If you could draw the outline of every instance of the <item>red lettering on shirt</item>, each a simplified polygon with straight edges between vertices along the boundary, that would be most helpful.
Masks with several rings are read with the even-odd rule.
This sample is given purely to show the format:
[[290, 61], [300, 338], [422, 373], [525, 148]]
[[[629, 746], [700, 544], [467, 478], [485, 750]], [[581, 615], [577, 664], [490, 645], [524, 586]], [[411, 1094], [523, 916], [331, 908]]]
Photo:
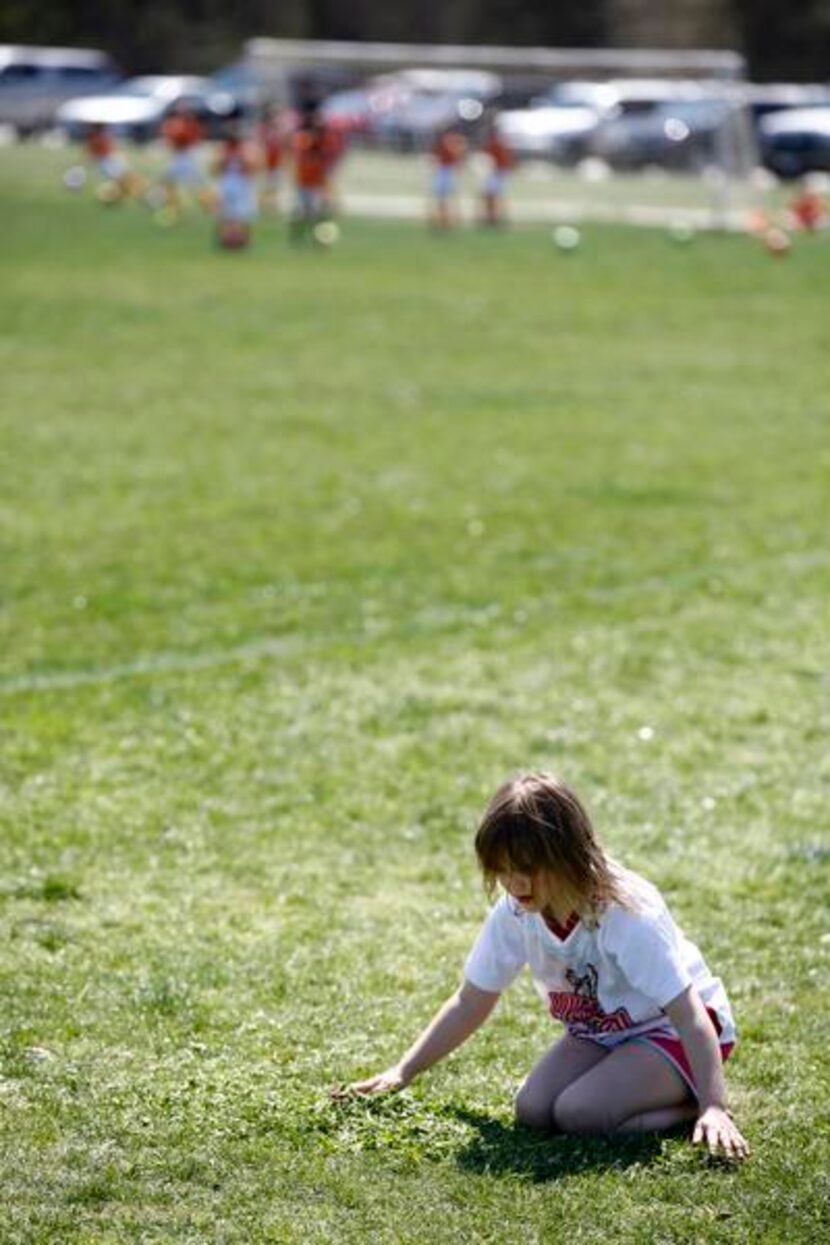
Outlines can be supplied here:
[[595, 998], [568, 992], [551, 991], [548, 996], [551, 1015], [556, 1019], [562, 1021], [573, 1034], [586, 1033], [604, 1033], [617, 1032], [633, 1027], [634, 1023], [626, 1008], [621, 1007], [612, 1013], [605, 1013]]

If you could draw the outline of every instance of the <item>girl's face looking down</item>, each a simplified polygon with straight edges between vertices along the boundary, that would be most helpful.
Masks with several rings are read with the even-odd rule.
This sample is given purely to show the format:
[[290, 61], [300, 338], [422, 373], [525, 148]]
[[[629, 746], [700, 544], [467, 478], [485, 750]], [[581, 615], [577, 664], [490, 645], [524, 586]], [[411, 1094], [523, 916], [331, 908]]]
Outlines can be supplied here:
[[497, 879], [502, 888], [528, 912], [541, 912], [547, 910], [555, 916], [568, 917], [571, 910], [564, 888], [557, 886], [555, 877], [544, 871], [527, 872], [508, 865], [498, 872]]
[[586, 917], [611, 901], [628, 907], [629, 899], [616, 865], [608, 858], [595, 834], [588, 813], [575, 794], [553, 775], [536, 772], [525, 774], [504, 784], [493, 796], [475, 833], [475, 852], [489, 894], [500, 884], [525, 910], [542, 913], [564, 924], [574, 912]]
[[538, 897], [538, 882], [534, 891], [534, 877], [527, 873], [521, 873], [509, 868], [500, 870], [497, 875], [497, 880], [506, 893], [528, 910], [538, 911], [535, 901]]

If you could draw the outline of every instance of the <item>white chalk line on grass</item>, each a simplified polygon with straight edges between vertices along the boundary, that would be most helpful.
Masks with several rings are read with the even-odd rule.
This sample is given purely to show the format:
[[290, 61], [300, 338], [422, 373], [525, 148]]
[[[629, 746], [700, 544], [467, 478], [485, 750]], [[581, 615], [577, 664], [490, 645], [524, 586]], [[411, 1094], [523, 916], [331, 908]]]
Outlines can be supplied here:
[[170, 672], [200, 671], [238, 663], [251, 662], [286, 656], [299, 649], [298, 641], [266, 639], [223, 650], [212, 650], [197, 654], [174, 652], [163, 652], [128, 662], [107, 667], [20, 675], [0, 680], [0, 696], [26, 692], [59, 690], [112, 683], [126, 678]]
[[[106, 667], [65, 671], [23, 674], [0, 679], [0, 696], [39, 691], [68, 690], [79, 687], [110, 684], [123, 679], [148, 675], [206, 670], [246, 662], [254, 663], [294, 655], [313, 646], [307, 639], [267, 637], [226, 649], [213, 649], [201, 653], [163, 652]], [[730, 565], [694, 570], [664, 578], [653, 576], [639, 581], [604, 587], [586, 587], [583, 592], [584, 599], [598, 603], [640, 596], [645, 593], [673, 590], [703, 582], [728, 579]], [[827, 565], [829, 558], [823, 550], [783, 552], [763, 561], [796, 571], [806, 571]], [[351, 637], [351, 643], [369, 645], [380, 636], [376, 633]]]
[[[603, 204], [577, 200], [557, 200], [551, 203], [509, 202], [508, 216], [516, 222], [546, 224], [586, 220], [607, 223], [624, 223], [648, 227], [669, 227], [679, 222], [700, 229], [716, 228], [742, 232], [746, 231], [746, 209], [717, 210], [712, 207], [699, 207]], [[354, 193], [346, 191], [342, 197], [344, 212], [360, 216], [402, 219], [426, 219], [429, 210], [425, 196]], [[477, 210], [472, 200], [461, 198], [460, 207], [464, 219], [473, 219]]]

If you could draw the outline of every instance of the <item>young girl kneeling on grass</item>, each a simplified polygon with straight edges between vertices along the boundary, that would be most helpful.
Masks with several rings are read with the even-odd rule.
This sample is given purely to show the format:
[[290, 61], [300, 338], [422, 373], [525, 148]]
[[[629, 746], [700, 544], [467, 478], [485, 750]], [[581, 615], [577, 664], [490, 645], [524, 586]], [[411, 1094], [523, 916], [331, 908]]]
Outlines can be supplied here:
[[527, 963], [539, 992], [554, 1018], [563, 1021], [567, 1032], [536, 1064], [516, 1094], [517, 1120], [531, 1127], [569, 1133], [626, 1133], [664, 1130], [695, 1119], [693, 1142], [706, 1142], [710, 1151], [742, 1160], [750, 1149], [729, 1115], [722, 1065], [736, 1042], [734, 1022], [722, 982], [711, 974], [698, 949], [677, 928], [657, 888], [607, 857], [577, 796], [553, 776], [531, 773], [506, 784], [494, 796], [476, 833], [475, 850], [490, 892], [499, 883], [505, 892], [491, 909], [465, 965], [465, 980], [398, 1063], [381, 1073], [336, 1093], [370, 1095], [401, 1089], [468, 1039], [490, 1015], [501, 995]]

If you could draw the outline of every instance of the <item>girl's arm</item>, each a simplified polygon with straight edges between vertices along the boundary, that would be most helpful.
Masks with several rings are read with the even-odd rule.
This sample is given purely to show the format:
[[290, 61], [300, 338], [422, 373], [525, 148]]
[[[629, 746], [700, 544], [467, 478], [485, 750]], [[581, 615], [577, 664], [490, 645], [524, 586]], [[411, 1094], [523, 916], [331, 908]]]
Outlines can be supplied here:
[[702, 999], [695, 986], [689, 986], [685, 991], [665, 1006], [664, 1011], [679, 1033], [693, 1073], [698, 1092], [699, 1112], [693, 1135], [693, 1143], [705, 1142], [713, 1155], [721, 1151], [730, 1157], [742, 1159], [749, 1154], [749, 1146], [733, 1122], [727, 1108], [727, 1096], [718, 1039]]
[[398, 1090], [409, 1084], [417, 1075], [433, 1065], [464, 1043], [486, 1020], [498, 1001], [500, 994], [482, 990], [466, 981], [445, 1003], [400, 1061], [386, 1070], [366, 1080], [354, 1083], [334, 1092], [336, 1098], [354, 1094], [368, 1095]]

